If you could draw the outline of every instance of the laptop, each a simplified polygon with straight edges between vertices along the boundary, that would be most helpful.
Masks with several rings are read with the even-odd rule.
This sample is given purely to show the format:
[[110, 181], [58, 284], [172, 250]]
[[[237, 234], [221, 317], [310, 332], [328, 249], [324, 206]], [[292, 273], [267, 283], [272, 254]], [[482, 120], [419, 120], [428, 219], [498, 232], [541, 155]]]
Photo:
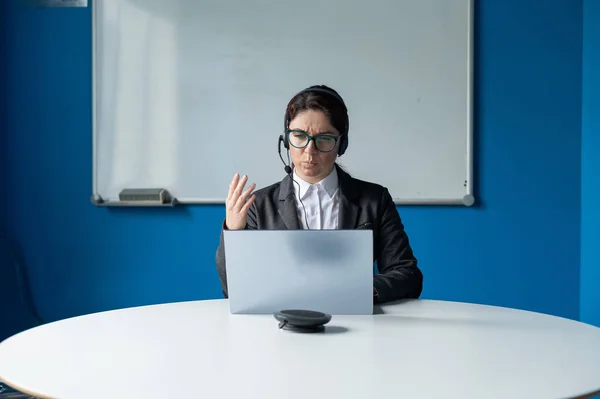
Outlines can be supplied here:
[[373, 315], [373, 230], [223, 230], [230, 312], [234, 314], [269, 314], [288, 309], [300, 309], [318, 311], [335, 315]]

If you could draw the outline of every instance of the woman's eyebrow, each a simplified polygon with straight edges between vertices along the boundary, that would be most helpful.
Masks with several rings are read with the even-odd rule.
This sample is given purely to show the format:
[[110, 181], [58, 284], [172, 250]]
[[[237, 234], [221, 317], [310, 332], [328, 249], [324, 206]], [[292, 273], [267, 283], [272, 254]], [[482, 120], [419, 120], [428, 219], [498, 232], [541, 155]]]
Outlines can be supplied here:
[[324, 135], [329, 135], [336, 136], [336, 133], [329, 131], [323, 131], [325, 132], [320, 132], [315, 134], [315, 136]]

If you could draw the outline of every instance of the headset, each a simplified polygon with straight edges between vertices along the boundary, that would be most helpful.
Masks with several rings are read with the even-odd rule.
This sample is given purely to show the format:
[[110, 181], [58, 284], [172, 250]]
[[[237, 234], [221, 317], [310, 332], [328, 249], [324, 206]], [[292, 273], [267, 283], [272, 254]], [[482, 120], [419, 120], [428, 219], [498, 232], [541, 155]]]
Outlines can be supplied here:
[[[337, 93], [330, 89], [322, 86], [312, 86], [301, 91], [294, 96], [294, 98], [301, 94], [309, 92], [317, 92], [324, 93], [336, 99], [342, 106], [345, 114], [344, 123], [340, 135], [338, 151], [338, 155], [340, 156], [344, 154], [348, 146], [348, 139], [349, 121], [347, 108], [342, 98]], [[284, 130], [283, 135], [280, 136], [280, 142], [283, 142], [284, 148], [289, 150], [289, 144], [287, 132], [288, 126], [290, 122], [287, 117], [287, 115], [284, 115]]]

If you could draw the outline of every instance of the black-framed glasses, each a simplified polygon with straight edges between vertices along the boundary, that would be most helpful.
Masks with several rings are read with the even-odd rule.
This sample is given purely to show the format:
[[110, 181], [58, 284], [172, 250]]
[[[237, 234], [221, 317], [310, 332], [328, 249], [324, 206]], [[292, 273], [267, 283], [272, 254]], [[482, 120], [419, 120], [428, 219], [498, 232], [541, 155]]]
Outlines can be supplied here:
[[301, 149], [307, 147], [312, 139], [317, 150], [321, 152], [328, 152], [332, 151], [335, 147], [339, 137], [331, 134], [320, 134], [315, 136], [311, 136], [306, 132], [302, 130], [296, 129], [292, 129], [287, 131], [288, 141], [293, 147]]

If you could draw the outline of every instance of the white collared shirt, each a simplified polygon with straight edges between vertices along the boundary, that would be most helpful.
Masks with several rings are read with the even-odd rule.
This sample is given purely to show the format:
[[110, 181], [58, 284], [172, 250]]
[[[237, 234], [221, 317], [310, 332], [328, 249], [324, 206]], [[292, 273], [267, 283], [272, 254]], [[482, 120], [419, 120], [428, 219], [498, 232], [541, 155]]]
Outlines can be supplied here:
[[[297, 201], [297, 208], [300, 225], [303, 229], [323, 230], [324, 229], [337, 229], [339, 216], [339, 192], [338, 175], [335, 166], [333, 170], [326, 178], [317, 183], [311, 184], [305, 181], [297, 175], [295, 169], [293, 175], [294, 179], [298, 184], [294, 183], [294, 189]], [[305, 224], [308, 220], [308, 226]]]

